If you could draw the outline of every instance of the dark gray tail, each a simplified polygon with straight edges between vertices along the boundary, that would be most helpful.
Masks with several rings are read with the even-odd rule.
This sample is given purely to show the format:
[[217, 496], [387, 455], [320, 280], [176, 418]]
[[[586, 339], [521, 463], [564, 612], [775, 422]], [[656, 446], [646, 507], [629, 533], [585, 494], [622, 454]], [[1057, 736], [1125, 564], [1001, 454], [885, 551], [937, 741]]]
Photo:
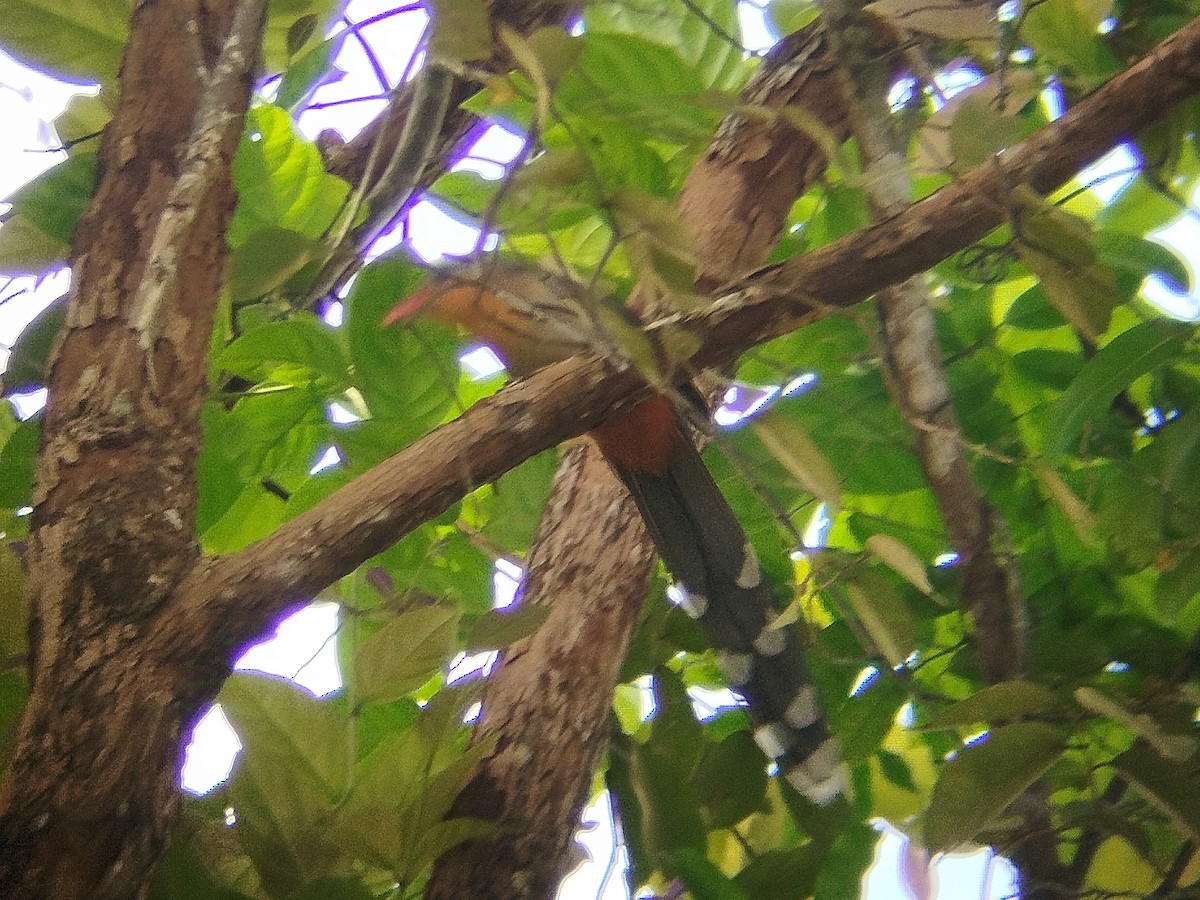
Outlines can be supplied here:
[[665, 565], [688, 595], [681, 607], [697, 621], [718, 655], [719, 664], [730, 685], [746, 699], [756, 741], [792, 786], [816, 803], [826, 804], [838, 795], [844, 786], [839, 744], [828, 735], [820, 703], [804, 663], [802, 650], [791, 627], [771, 627], [775, 614], [772, 593], [743, 529], [690, 441], [679, 440], [665, 475], [626, 471], [614, 466], [636, 501]]

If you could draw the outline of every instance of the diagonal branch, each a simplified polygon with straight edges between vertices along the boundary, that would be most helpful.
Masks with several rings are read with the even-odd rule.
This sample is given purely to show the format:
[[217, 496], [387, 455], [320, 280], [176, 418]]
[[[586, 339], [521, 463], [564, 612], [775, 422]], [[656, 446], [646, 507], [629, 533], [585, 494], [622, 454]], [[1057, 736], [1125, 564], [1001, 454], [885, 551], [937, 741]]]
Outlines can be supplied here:
[[[204, 600], [213, 632], [243, 643], [284, 606], [316, 592], [454, 502], [472, 486], [491, 480], [535, 453], [593, 427], [645, 389], [633, 372], [610, 372], [602, 361], [576, 359], [551, 367], [481, 403], [347, 485], [274, 534], [235, 554], [202, 562], [189, 581], [192, 606]], [[1078, 104], [1070, 113], [911, 208], [862, 232], [788, 262], [765, 268], [727, 290], [709, 310], [688, 318], [685, 326], [706, 339], [692, 362], [701, 368], [731, 361], [749, 347], [798, 328], [825, 307], [846, 307], [893, 283], [923, 271], [982, 237], [1002, 220], [1004, 198], [1012, 184], [1025, 182], [1042, 191], [1051, 189], [1168, 110], [1170, 106], [1200, 90], [1200, 23], [1197, 19], [1159, 45], [1155, 51]]]

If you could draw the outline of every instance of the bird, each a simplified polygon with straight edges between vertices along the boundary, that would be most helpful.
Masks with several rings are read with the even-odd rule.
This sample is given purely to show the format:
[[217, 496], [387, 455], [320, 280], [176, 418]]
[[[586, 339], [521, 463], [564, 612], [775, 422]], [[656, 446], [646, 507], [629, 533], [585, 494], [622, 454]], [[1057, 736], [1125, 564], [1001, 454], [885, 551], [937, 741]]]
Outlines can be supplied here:
[[[784, 779], [809, 800], [825, 806], [845, 790], [845, 772], [838, 740], [829, 734], [818, 694], [810, 679], [799, 640], [790, 628], [778, 623], [772, 594], [750, 541], [704, 463], [677, 407], [679, 391], [665, 390], [615, 415], [588, 433], [634, 499], [661, 559], [682, 592], [681, 609], [698, 623], [731, 687], [746, 700], [754, 739]], [[536, 264], [492, 254], [438, 270], [412, 294], [395, 304], [382, 320], [383, 327], [420, 316], [466, 332], [490, 345], [513, 376], [520, 377], [577, 354], [598, 353], [620, 357], [620, 343], [606, 326], [602, 309], [613, 309], [610, 296], [597, 303], [586, 285]]]

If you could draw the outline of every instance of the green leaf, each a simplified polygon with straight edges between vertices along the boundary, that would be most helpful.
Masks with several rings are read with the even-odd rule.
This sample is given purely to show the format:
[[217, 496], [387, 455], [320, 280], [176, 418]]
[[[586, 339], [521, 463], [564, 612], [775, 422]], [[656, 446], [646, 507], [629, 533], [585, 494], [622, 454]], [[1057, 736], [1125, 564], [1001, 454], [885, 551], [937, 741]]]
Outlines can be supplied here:
[[246, 133], [235, 152], [232, 169], [238, 202], [228, 235], [229, 243], [235, 248], [261, 226], [276, 226], [293, 230], [310, 239], [317, 240], [333, 225], [349, 193], [349, 185], [341, 179], [325, 173], [317, 148], [297, 135], [287, 111], [277, 106], [264, 105], [252, 108], [246, 116]]
[[748, 70], [737, 43], [740, 39], [740, 25], [736, 3], [731, 0], [698, 0], [692, 3], [654, 7], [631, 4], [592, 4], [586, 7], [584, 14], [585, 35], [606, 33], [635, 35], [669, 47], [677, 53], [699, 77], [702, 87], [736, 91], [744, 81]]
[[854, 574], [854, 580], [845, 583], [852, 609], [875, 645], [892, 666], [899, 666], [908, 658], [916, 647], [916, 621], [911, 609], [894, 587], [876, 573], [863, 571]]
[[809, 897], [826, 850], [816, 842], [811, 842], [797, 848], [788, 850], [773, 850], [757, 855], [734, 877], [734, 882], [747, 896], [760, 900], [794, 900], [798, 897]]
[[322, 82], [329, 73], [334, 59], [338, 54], [346, 37], [351, 32], [347, 31], [340, 32], [317, 44], [289, 65], [282, 78], [276, 96], [275, 103], [282, 108], [294, 112], [308, 100], [312, 93]]
[[130, 11], [128, 0], [75, 0], [67, 4], [44, 0], [6, 0], [4, 15], [0, 17], [0, 43], [7, 51], [35, 68], [56, 73], [79, 83], [112, 81], [116, 75], [128, 34]]
[[291, 776], [303, 780], [331, 800], [344, 788], [348, 776], [346, 742], [349, 734], [347, 721], [338, 715], [330, 703], [316, 699], [310, 693], [285, 680], [259, 674], [234, 673], [225, 683], [218, 697], [219, 702], [251, 754], [283, 764]]
[[264, 68], [271, 73], [285, 70], [294, 55], [303, 49], [304, 43], [297, 40], [304, 36], [307, 43], [316, 32], [325, 33], [341, 8], [339, 0], [270, 0], [263, 44]]
[[798, 31], [812, 22], [819, 16], [819, 8], [814, 0], [771, 0], [766, 9], [766, 19], [774, 35], [785, 36]]
[[1075, 3], [1051, 0], [1030, 7], [1022, 21], [1021, 37], [1032, 47], [1042, 63], [1064, 67], [1067, 73], [1073, 73], [1077, 82], [1084, 86], [1093, 86], [1120, 70], [1120, 65], [1102, 40], [1097, 30], [1098, 22], [1090, 22]]
[[1026, 681], [1009, 681], [987, 686], [970, 697], [955, 704], [935, 715], [930, 721], [928, 728], [949, 728], [1010, 720], [1048, 712], [1056, 706], [1056, 697], [1042, 687]]
[[281, 287], [297, 272], [322, 252], [320, 244], [293, 230], [276, 226], [265, 226], [252, 231], [232, 252], [226, 276], [226, 289], [234, 302], [251, 300], [267, 294]]
[[393, 617], [359, 647], [354, 667], [354, 697], [360, 702], [392, 701], [398, 699], [426, 682], [447, 663], [457, 646], [459, 612], [455, 609], [442, 606], [412, 608]]
[[588, 34], [578, 65], [565, 74], [556, 93], [556, 108], [564, 115], [574, 118], [606, 118], [619, 120], [655, 136], [684, 141], [709, 135], [715, 123], [715, 114], [694, 102], [704, 87], [696, 73], [675, 51], [641, 37], [628, 34]]
[[[1008, 112], [1003, 111], [994, 104], [993, 98], [980, 91], [965, 95], [954, 115], [949, 134], [951, 156], [959, 172], [984, 162], [998, 153], [1019, 142], [1029, 130], [1024, 120], [1013, 112], [1011, 105]], [[981, 5], [975, 8], [981, 10], [987, 8]], [[937, 18], [942, 18], [941, 14], [933, 13]]]
[[639, 810], [643, 844], [658, 867], [668, 872], [674, 854], [687, 848], [702, 854], [705, 848], [706, 834], [696, 797], [687, 782], [687, 772], [682, 770], [674, 757], [651, 745], [634, 745], [631, 752], [630, 775]]
[[1100, 230], [1095, 233], [1095, 246], [1098, 257], [1108, 266], [1119, 271], [1127, 271], [1139, 279], [1155, 275], [1162, 277], [1172, 289], [1185, 293], [1191, 291], [1191, 277], [1187, 266], [1173, 250], [1152, 240], [1114, 230]]
[[1196, 776], [1199, 760], [1195, 757], [1183, 764], [1165, 759], [1146, 744], [1138, 742], [1114, 759], [1115, 768], [1127, 778], [1148, 802], [1166, 815], [1176, 829], [1186, 840], [1200, 841], [1200, 780]]
[[878, 677], [865, 688], [833, 705], [829, 712], [831, 726], [842, 745], [844, 758], [851, 764], [863, 762], [877, 752], [883, 740], [893, 727], [900, 708], [909, 699], [899, 681], [885, 677]]
[[886, 534], [874, 534], [867, 538], [864, 548], [920, 591], [928, 595], [934, 592], [928, 577], [926, 565], [903, 541]]
[[533, 635], [548, 618], [550, 611], [549, 607], [521, 604], [515, 608], [490, 611], [471, 625], [466, 637], [464, 651], [470, 653], [486, 650], [504, 648], [517, 641]]
[[730, 828], [752, 813], [763, 808], [766, 802], [767, 775], [765, 758], [749, 731], [742, 730], [732, 733], [719, 743], [706, 748], [690, 779], [697, 796], [706, 811], [710, 828]]
[[826, 900], [860, 900], [864, 875], [873, 857], [878, 837], [874, 829], [865, 823], [855, 823], [846, 826], [828, 850], [813, 891], [813, 896]]
[[66, 317], [66, 297], [56, 301], [41, 312], [20, 332], [13, 345], [3, 377], [3, 390], [7, 393], [36, 389], [45, 385], [50, 351]]
[[964, 748], [943, 767], [924, 818], [924, 838], [932, 852], [950, 851], [965, 845], [998, 816], [1061, 755], [1067, 743], [1058, 730], [1044, 723], [1022, 722], [995, 729], [986, 738]]
[[378, 259], [360, 272], [346, 302], [345, 330], [356, 384], [373, 416], [385, 419], [399, 429], [391, 438], [390, 453], [441, 422], [453, 399], [458, 380], [458, 366], [452, 360], [452, 349], [461, 343], [446, 328], [421, 322], [404, 326], [380, 327], [384, 316], [398, 300], [409, 294], [425, 275], [424, 271], [400, 256]]
[[720, 869], [705, 857], [701, 851], [690, 847], [683, 847], [668, 853], [667, 869], [675, 874], [696, 900], [747, 900], [746, 896], [739, 887], [722, 873]]
[[[12, 509], [28, 505], [32, 497], [34, 461], [38, 446], [40, 428], [36, 419], [18, 423], [9, 434], [0, 452], [0, 507]], [[6, 402], [0, 416], [9, 423], [13, 422], [12, 408]]]
[[65, 262], [76, 223], [90, 200], [96, 172], [96, 153], [80, 152], [70, 156], [63, 162], [49, 169], [14, 193], [9, 199], [13, 206], [11, 216], [0, 229], [0, 271], [10, 275], [39, 273]]
[[221, 368], [253, 378], [264, 379], [280, 364], [290, 364], [326, 378], [335, 386], [345, 385], [348, 376], [349, 364], [333, 331], [313, 316], [303, 315], [285, 321], [269, 323], [258, 327], [233, 342], [218, 358], [218, 364]]
[[815, 496], [826, 504], [832, 515], [841, 507], [841, 484], [837, 473], [821, 451], [797, 424], [781, 416], [768, 414], [754, 418], [751, 426], [754, 432], [777, 460]]
[[286, 43], [286, 49], [289, 56], [294, 56], [300, 52], [308, 41], [314, 34], [319, 23], [319, 17], [314, 14], [310, 13], [300, 17], [290, 24], [287, 30]]
[[491, 499], [485, 506], [487, 519], [482, 532], [503, 547], [520, 551], [527, 547], [542, 515], [557, 465], [557, 455], [553, 450], [535, 456], [508, 472], [495, 482]]
[[308, 879], [325, 873], [332, 862], [333, 850], [323, 840], [328, 818], [340, 793], [346, 789], [349, 776], [348, 723], [332, 706], [283, 680], [237, 673], [226, 682], [218, 699], [245, 746], [230, 783], [230, 803], [237, 809], [238, 825], [235, 835], [254, 862], [266, 890], [278, 895], [286, 894]]
[[1042, 452], [1045, 457], [1054, 458], [1066, 452], [1069, 446], [1079, 435], [1087, 423], [1103, 415], [1114, 397], [1138, 379], [1168, 362], [1181, 353], [1188, 331], [1175, 323], [1160, 319], [1144, 322], [1118, 335], [1085, 363], [1079, 375], [1053, 405], [1048, 418], [1049, 423], [1043, 438]]

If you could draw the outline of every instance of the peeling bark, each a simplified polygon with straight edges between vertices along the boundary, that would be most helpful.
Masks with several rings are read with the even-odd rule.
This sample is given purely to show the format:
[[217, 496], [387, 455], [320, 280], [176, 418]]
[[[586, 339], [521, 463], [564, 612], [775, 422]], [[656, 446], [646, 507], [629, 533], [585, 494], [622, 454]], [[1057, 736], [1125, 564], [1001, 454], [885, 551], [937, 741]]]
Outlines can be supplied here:
[[196, 562], [194, 465], [199, 446], [198, 410], [206, 388], [206, 353], [226, 250], [223, 234], [234, 203], [228, 173], [259, 52], [265, 3], [142, 3], [135, 12], [122, 69], [120, 103], [101, 147], [99, 185], [77, 230], [73, 248], [74, 282], [64, 329], [54, 353], [37, 467], [29, 554], [31, 692], [0, 798], [0, 893], [11, 898], [124, 898], [144, 895], [178, 805], [177, 777], [183, 729], [218, 684], [227, 662], [195, 653], [185, 662], [165, 657], [151, 635], [177, 584]]

